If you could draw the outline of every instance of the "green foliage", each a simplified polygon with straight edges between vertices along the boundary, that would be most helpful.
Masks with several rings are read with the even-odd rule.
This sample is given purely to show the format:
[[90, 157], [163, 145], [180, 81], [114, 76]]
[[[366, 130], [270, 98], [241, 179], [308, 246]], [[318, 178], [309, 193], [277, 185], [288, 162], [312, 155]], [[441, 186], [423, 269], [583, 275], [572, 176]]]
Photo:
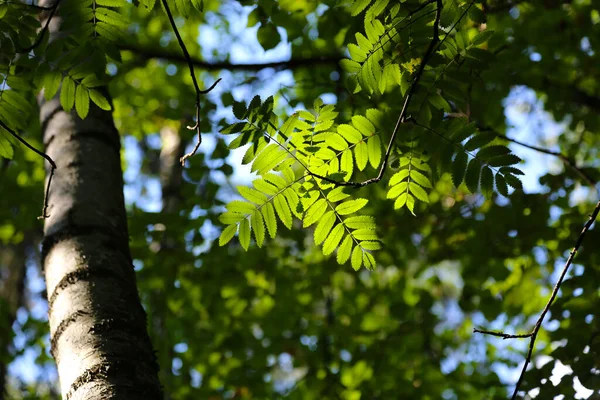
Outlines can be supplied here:
[[[396, 153], [395, 167], [398, 171], [389, 180], [388, 198], [394, 200], [394, 209], [407, 208], [414, 215], [417, 201], [429, 203], [429, 191], [433, 189], [432, 165], [436, 166], [436, 177], [449, 172], [457, 189], [463, 182], [470, 192], [492, 195], [494, 186], [500, 194], [508, 196], [508, 187], [521, 188], [517, 175], [523, 174], [514, 165], [522, 161], [503, 145], [495, 144], [496, 134], [478, 131], [475, 125], [462, 118], [445, 117], [466, 98], [460, 89], [453, 90], [482, 72], [492, 56], [478, 46], [486, 44], [493, 34], [485, 30], [473, 36], [455, 28], [464, 23], [472, 3], [461, 2], [444, 37], [432, 37], [439, 31], [442, 11], [437, 9], [438, 3], [431, 1], [407, 7], [388, 7], [388, 1], [377, 1], [368, 10], [364, 19], [364, 33], [355, 33], [356, 43], [347, 44], [351, 59], [345, 59], [340, 63], [349, 73], [355, 94], [364, 90], [371, 96], [394, 93], [405, 98], [395, 131], [399, 130], [404, 142], [394, 141], [385, 151], [387, 163], [389, 154]], [[376, 109], [368, 109], [365, 115], [353, 115], [348, 123], [336, 123], [337, 113], [332, 105], [323, 105], [319, 99], [314, 103], [314, 113], [303, 110], [293, 113], [280, 127], [270, 98], [262, 104], [256, 96], [247, 108], [238, 102], [233, 105], [233, 113], [240, 121], [223, 128], [222, 134], [239, 134], [229, 145], [233, 149], [250, 144], [242, 160], [243, 164], [252, 163], [251, 169], [264, 178], [253, 183], [255, 189], [239, 188], [242, 196], [257, 207], [243, 209], [239, 202], [232, 202], [221, 220], [225, 225], [238, 224], [241, 244], [246, 248], [250, 242], [250, 233], [245, 224], [254, 220], [256, 242], [260, 247], [263, 242], [262, 208], [267, 204], [274, 204], [277, 218], [290, 230], [294, 215], [307, 227], [320, 220], [315, 231], [315, 244], [323, 243], [323, 254], [328, 255], [339, 247], [338, 262], [348, 260], [352, 250], [352, 266], [356, 269], [363, 264], [370, 268], [374, 265], [370, 251], [380, 248], [377, 236], [368, 234], [368, 250], [341, 217], [356, 212], [359, 208], [343, 213], [328, 197], [328, 191], [333, 188], [361, 186], [350, 181], [369, 165], [376, 171], [382, 161], [383, 153], [381, 136], [388, 137], [392, 127], [384, 122], [385, 113]], [[356, 16], [369, 6], [370, 1], [354, 1], [349, 8], [352, 16]], [[419, 57], [411, 51], [419, 46], [430, 47], [434, 52]], [[222, 246], [232, 238], [232, 228], [223, 231], [220, 241]], [[275, 184], [266, 174], [279, 178], [279, 185]], [[357, 246], [362, 252], [354, 252], [351, 246]], [[352, 239], [344, 241], [344, 234]], [[269, 223], [276, 224], [274, 217]]]
[[[83, 117], [96, 105], [112, 111], [124, 140], [124, 164], [131, 244], [138, 284], [155, 342], [164, 387], [171, 398], [454, 398], [463, 399], [506, 398], [515, 382], [495, 373], [499, 369], [520, 370], [525, 344], [472, 334], [474, 326], [525, 334], [546, 302], [557, 272], [597, 199], [586, 177], [598, 182], [599, 115], [597, 78], [599, 18], [595, 2], [517, 2], [508, 10], [506, 1], [443, 1], [437, 42], [429, 58], [424, 55], [435, 37], [437, 1], [297, 0], [220, 2], [213, 0], [168, 3], [191, 56], [203, 67], [195, 72], [202, 88], [223, 76], [222, 91], [203, 97], [199, 116], [204, 142], [200, 152], [168, 180], [163, 173], [169, 140], [157, 145], [157, 132], [168, 126], [190, 141], [194, 95], [189, 72], [160, 1], [60, 1], [66, 8], [61, 36], [49, 42], [47, 36], [26, 56], [20, 53], [40, 38], [39, 9], [0, 0], [0, 121], [41, 150], [35, 97], [41, 89]], [[572, 388], [572, 379], [597, 392], [598, 277], [597, 229], [591, 230], [541, 329], [534, 353], [552, 361], [534, 364], [526, 373], [522, 390], [539, 390], [538, 398], [586, 397]], [[25, 241], [37, 250], [44, 177], [43, 163], [0, 127], [0, 155], [13, 161], [0, 160], [0, 242], [9, 247]], [[34, 350], [37, 365], [47, 368], [32, 384], [10, 375], [9, 392], [13, 398], [55, 399], [48, 353], [46, 312], [36, 299], [32, 309], [22, 308], [13, 327], [20, 337], [9, 361]], [[230, 65], [241, 39], [250, 51], [273, 48], [285, 36], [292, 60], [257, 72]], [[532, 158], [525, 148], [508, 144], [503, 135], [561, 153], [561, 157]], [[247, 186], [232, 171], [241, 161], [257, 174]], [[556, 385], [548, 379], [559, 361], [574, 370]], [[533, 166], [534, 173], [551, 168], [538, 182], [528, 177], [525, 193], [519, 178]], [[377, 177], [386, 160], [382, 181], [358, 188], [351, 185]], [[408, 96], [406, 108], [391, 147], [387, 148]], [[161, 212], [156, 212], [158, 182], [163, 190]], [[273, 100], [243, 103], [258, 93]], [[339, 268], [336, 263], [359, 268], [377, 266], [373, 271]], [[233, 199], [229, 184], [238, 184], [240, 197]], [[247, 14], [250, 31], [240, 33]], [[229, 156], [232, 149], [242, 148], [239, 158]], [[224, 116], [231, 105], [236, 121]], [[39, 257], [33, 251], [27, 255], [31, 263]], [[314, 103], [321, 94], [329, 104]], [[222, 128], [228, 136], [210, 135]], [[217, 46], [204, 39], [217, 36]], [[256, 33], [258, 44], [246, 40]]]
[[350, 199], [350, 190], [337, 186], [334, 179], [339, 178], [348, 180], [352, 177], [355, 163], [359, 170], [364, 170], [368, 162], [377, 167], [381, 158], [380, 141], [373, 143], [380, 114], [377, 110], [369, 110], [370, 119], [363, 116], [353, 116], [351, 125], [342, 124], [335, 127], [335, 119], [338, 114], [333, 105], [324, 105], [320, 99], [314, 102], [314, 112], [301, 110], [295, 113], [280, 125], [277, 117], [273, 112], [273, 100], [272, 96], [262, 103], [256, 96], [247, 107], [239, 103], [234, 103], [234, 114], [240, 121], [225, 127], [220, 133], [238, 135], [228, 146], [233, 149], [250, 144], [241, 162], [251, 165], [251, 169], [261, 177], [253, 181], [253, 188], [238, 185], [238, 190], [246, 202], [234, 200], [227, 205], [227, 211], [220, 216], [220, 221], [229, 226], [223, 231], [219, 240], [220, 245], [226, 244], [233, 236], [237, 225], [240, 243], [247, 250], [251, 238], [250, 231], [254, 232], [255, 243], [261, 247], [265, 238], [265, 227], [272, 239], [276, 236], [278, 221], [291, 230], [294, 217], [302, 221], [303, 228], [315, 224], [314, 243], [322, 246], [323, 255], [329, 256], [337, 249], [336, 259], [340, 264], [347, 261], [352, 253], [352, 265], [355, 270], [363, 266], [372, 270], [376, 264], [370, 252], [381, 248], [374, 220], [366, 218], [358, 225], [351, 215], [356, 213], [368, 204], [368, 199]]

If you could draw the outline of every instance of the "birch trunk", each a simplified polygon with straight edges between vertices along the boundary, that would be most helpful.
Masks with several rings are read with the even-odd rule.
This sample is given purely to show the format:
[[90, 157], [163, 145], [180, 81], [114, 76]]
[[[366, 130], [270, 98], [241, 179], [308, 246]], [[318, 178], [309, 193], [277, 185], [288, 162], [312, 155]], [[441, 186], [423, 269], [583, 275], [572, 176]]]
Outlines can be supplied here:
[[[57, 165], [48, 198], [48, 217], [45, 221], [42, 259], [47, 287], [52, 354], [56, 360], [62, 396], [66, 400], [163, 399], [158, 378], [158, 367], [147, 330], [146, 314], [140, 302], [129, 248], [120, 154], [120, 139], [111, 114], [91, 104], [88, 117], [83, 121], [73, 112], [66, 113], [61, 107], [59, 98], [46, 102], [40, 100], [40, 115], [45, 152], [54, 159]], [[58, 33], [61, 17], [55, 16], [49, 26], [51, 38]], [[52, 5], [51, 1], [42, 1], [40, 5]]]

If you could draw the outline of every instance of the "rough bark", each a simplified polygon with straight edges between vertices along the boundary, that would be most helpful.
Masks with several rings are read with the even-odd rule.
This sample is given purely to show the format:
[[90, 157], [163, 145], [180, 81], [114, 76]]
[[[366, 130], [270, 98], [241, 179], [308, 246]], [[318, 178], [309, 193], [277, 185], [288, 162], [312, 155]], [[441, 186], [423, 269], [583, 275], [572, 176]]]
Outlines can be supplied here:
[[[42, 263], [47, 287], [52, 354], [56, 360], [62, 396], [64, 400], [127, 399], [158, 400], [162, 398], [158, 375], [158, 367], [147, 330], [146, 315], [139, 298], [129, 247], [120, 155], [120, 139], [110, 112], [106, 112], [91, 104], [88, 117], [82, 121], [74, 112], [66, 112], [62, 109], [58, 97], [45, 103], [40, 95], [40, 115], [45, 152], [55, 160], [57, 166], [48, 198], [48, 217], [45, 221], [42, 248]], [[55, 16], [49, 26], [51, 39], [56, 35], [60, 24], [60, 18]], [[40, 1], [40, 5], [52, 5], [51, 1]]]
[[12, 326], [15, 320], [17, 310], [21, 305], [23, 301], [25, 270], [25, 242], [19, 243], [21, 244], [0, 246], [0, 400], [5, 400], [6, 396], [5, 388], [8, 362], [10, 355], [12, 344]]
[[63, 399], [160, 399], [161, 391], [157, 376], [158, 369], [147, 332], [146, 317], [137, 292], [136, 281], [129, 249], [126, 217], [124, 205], [119, 136], [114, 126], [111, 114], [94, 107], [90, 111], [90, 115], [84, 120], [62, 110], [58, 98], [41, 105], [41, 119], [46, 152], [58, 163], [49, 196], [49, 217], [45, 220], [43, 248], [43, 263], [47, 285], [52, 353], [57, 363]]

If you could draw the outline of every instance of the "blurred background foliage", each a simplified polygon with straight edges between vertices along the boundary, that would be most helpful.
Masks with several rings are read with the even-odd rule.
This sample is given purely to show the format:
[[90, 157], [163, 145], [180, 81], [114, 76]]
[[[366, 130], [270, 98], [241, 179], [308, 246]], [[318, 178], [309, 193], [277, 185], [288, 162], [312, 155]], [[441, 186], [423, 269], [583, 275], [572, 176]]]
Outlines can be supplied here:
[[[528, 342], [475, 335], [476, 326], [517, 333], [528, 332], [545, 304], [560, 271], [597, 199], [600, 159], [600, 4], [591, 0], [486, 0], [480, 5], [487, 29], [494, 31], [495, 59], [479, 79], [464, 83], [471, 94], [470, 119], [501, 134], [564, 155], [563, 159], [512, 143], [511, 148], [526, 160], [522, 166], [527, 172], [524, 191], [487, 199], [453, 187], [447, 175], [436, 182], [429, 206], [419, 204], [416, 218], [405, 210], [394, 212], [383, 185], [361, 189], [361, 197], [370, 198], [368, 213], [375, 216], [386, 248], [378, 253], [376, 270], [356, 272], [322, 255], [307, 230], [280, 228], [278, 238], [245, 253], [236, 241], [222, 248], [215, 242], [222, 228], [217, 218], [225, 203], [237, 195], [233, 185], [249, 183], [253, 177], [240, 165], [241, 152], [230, 153], [219, 128], [232, 121], [231, 104], [259, 95], [275, 95], [277, 112], [285, 115], [319, 97], [335, 105], [344, 118], [371, 107], [397, 107], [400, 99], [392, 93], [373, 98], [351, 94], [338, 63], [364, 22], [335, 1], [204, 0], [204, 12], [176, 20], [206, 88], [220, 77], [224, 81], [204, 100], [201, 118], [204, 137], [200, 152], [182, 168], [177, 160], [196, 140], [188, 129], [194, 110], [194, 91], [187, 67], [162, 9], [158, 6], [151, 13], [129, 7], [127, 38], [120, 44], [123, 64], [108, 64], [116, 121], [123, 138], [123, 160], [131, 246], [140, 289], [161, 369], [166, 399], [504, 399], [512, 392]], [[40, 158], [19, 147], [13, 161], [0, 160], [0, 377], [7, 399], [55, 399], [57, 378], [49, 352], [44, 289], [39, 268], [40, 213], [44, 173]], [[600, 398], [600, 251], [600, 234], [596, 228], [589, 233], [538, 338], [533, 365], [525, 376], [524, 388], [532, 398]], [[23, 135], [39, 149], [39, 123], [33, 120]], [[570, 159], [578, 170], [562, 162]]]

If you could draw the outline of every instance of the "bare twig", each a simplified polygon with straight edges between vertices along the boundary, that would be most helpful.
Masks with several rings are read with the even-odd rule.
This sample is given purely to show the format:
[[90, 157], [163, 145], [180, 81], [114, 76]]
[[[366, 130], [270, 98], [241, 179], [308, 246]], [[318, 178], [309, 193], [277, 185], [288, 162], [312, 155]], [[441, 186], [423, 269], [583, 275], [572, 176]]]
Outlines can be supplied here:
[[[258, 71], [269, 68], [278, 69], [290, 69], [306, 67], [313, 67], [316, 65], [331, 65], [333, 69], [344, 57], [340, 54], [327, 55], [301, 58], [293, 58], [289, 60], [264, 63], [254, 63], [238, 64], [227, 62], [209, 62], [196, 57], [190, 56], [190, 60], [195, 67], [208, 71], [217, 71], [221, 70], [236, 71]], [[120, 50], [129, 51], [145, 59], [160, 59], [178, 62], [188, 63], [188, 59], [183, 55], [175, 53], [157, 46], [151, 48], [134, 45], [135, 44], [119, 43]]]
[[56, 0], [53, 6], [48, 8], [44, 8], [44, 10], [50, 10], [50, 14], [46, 21], [44, 26], [39, 33], [34, 43], [30, 46], [26, 48], [18, 50], [18, 53], [28, 53], [40, 45], [43, 39], [45, 34], [48, 30], [49, 25], [58, 7], [60, 0]]
[[34, 152], [48, 161], [51, 167], [50, 176], [46, 188], [45, 192], [43, 205], [42, 214], [38, 219], [44, 219], [48, 217], [47, 211], [48, 207], [48, 197], [52, 179], [54, 172], [57, 168], [56, 164], [52, 158], [48, 155], [42, 151], [38, 150], [30, 144], [17, 133], [0, 120], [0, 126], [28, 148]]
[[161, 0], [170, 22], [172, 28], [175, 34], [189, 68], [190, 76], [191, 76], [196, 93], [196, 122], [194, 126], [186, 126], [190, 130], [196, 130], [198, 139], [194, 149], [189, 153], [180, 158], [180, 162], [184, 165], [186, 159], [194, 155], [197, 151], [202, 141], [200, 126], [200, 99], [201, 95], [206, 94], [213, 90], [222, 78], [217, 79], [207, 90], [201, 90], [198, 84], [194, 68], [194, 63], [179, 32], [168, 4], [166, 0]]
[[599, 200], [593, 211], [590, 215], [581, 232], [570, 254], [554, 287], [551, 295], [542, 312], [536, 322], [530, 334], [516, 335], [505, 334], [501, 332], [488, 331], [475, 329], [473, 333], [478, 333], [501, 337], [504, 339], [521, 338], [530, 338], [528, 352], [522, 369], [514, 390], [512, 397], [513, 400], [516, 399], [518, 392], [528, 366], [531, 361], [532, 356], [536, 339], [545, 317], [555, 299], [565, 277], [581, 245], [586, 234], [596, 219], [600, 211], [600, 202]]
[[554, 156], [560, 159], [566, 166], [570, 168], [575, 172], [588, 184], [592, 187], [595, 187], [596, 181], [587, 174], [579, 167], [578, 167], [573, 159], [561, 153], [525, 143], [509, 137], [503, 134], [487, 129], [482, 130], [488, 130], [494, 133], [498, 137], [502, 138], [508, 141], [541, 153]]

